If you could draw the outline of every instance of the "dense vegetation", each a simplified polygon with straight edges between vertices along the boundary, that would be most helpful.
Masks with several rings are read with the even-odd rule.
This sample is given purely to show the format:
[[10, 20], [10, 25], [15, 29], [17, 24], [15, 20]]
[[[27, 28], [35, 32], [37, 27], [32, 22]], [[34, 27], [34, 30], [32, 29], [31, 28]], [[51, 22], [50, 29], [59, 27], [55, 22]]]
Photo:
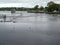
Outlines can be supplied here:
[[43, 10], [42, 6], [41, 8], [36, 7], [38, 6], [37, 5], [33, 8], [29, 8], [19, 7], [21, 8], [13, 7], [7, 7], [3, 8], [5, 7], [1, 8], [0, 7], [0, 11], [11, 11], [11, 9], [14, 9], [18, 11], [23, 11], [34, 10], [41, 10], [39, 9]]
[[22, 8], [10, 7], [4, 7], [6, 8], [2, 7], [4, 8], [0, 8], [0, 11], [11, 11], [11, 9], [16, 9], [14, 10], [21, 11], [32, 10], [34, 8], [23, 8], [22, 6]]
[[60, 10], [60, 4], [57, 4], [51, 1], [51, 3], [50, 1], [47, 5], [47, 7], [45, 7], [45, 10], [49, 12], [54, 12], [55, 11], [59, 12]]
[[46, 7], [41, 6], [40, 8], [39, 5], [37, 5], [32, 8], [28, 8], [20, 7], [21, 8], [13, 7], [7, 7], [3, 8], [5, 7], [1, 8], [0, 7], [0, 11], [11, 11], [11, 9], [14, 9], [18, 11], [29, 11], [33, 10], [36, 11], [40, 11], [51, 12], [55, 11], [59, 12], [60, 10], [60, 4], [57, 4], [52, 1], [48, 2]]

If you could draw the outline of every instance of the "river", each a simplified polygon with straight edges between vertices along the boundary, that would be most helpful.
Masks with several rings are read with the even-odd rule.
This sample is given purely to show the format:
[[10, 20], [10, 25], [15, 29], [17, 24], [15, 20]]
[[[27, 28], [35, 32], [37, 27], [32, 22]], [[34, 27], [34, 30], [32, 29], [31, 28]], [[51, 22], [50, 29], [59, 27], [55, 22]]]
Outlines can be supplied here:
[[[38, 13], [28, 13], [25, 11], [20, 12], [22, 11], [18, 11], [14, 14], [11, 14], [10, 11], [0, 11], [0, 16], [2, 14], [6, 14], [7, 16], [6, 20], [9, 20], [7, 21], [11, 20], [11, 18], [13, 18], [15, 16], [15, 17], [12, 22], [4, 22], [0, 22], [0, 45], [60, 45], [60, 18], [59, 14], [52, 14]], [[13, 22], [14, 20], [15, 22], [14, 24]], [[12, 15], [13, 15], [13, 17], [11, 17]], [[17, 16], [14, 15], [19, 15]]]

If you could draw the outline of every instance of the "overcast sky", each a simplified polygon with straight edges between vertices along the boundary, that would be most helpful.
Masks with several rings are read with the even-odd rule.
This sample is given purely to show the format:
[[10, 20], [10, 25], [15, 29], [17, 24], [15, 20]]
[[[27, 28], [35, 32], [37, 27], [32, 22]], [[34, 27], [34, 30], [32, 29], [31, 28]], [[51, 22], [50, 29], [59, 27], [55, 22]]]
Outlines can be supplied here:
[[34, 7], [36, 5], [42, 6], [46, 6], [47, 2], [52, 1], [57, 2], [55, 3], [60, 3], [60, 0], [0, 0], [0, 7]]

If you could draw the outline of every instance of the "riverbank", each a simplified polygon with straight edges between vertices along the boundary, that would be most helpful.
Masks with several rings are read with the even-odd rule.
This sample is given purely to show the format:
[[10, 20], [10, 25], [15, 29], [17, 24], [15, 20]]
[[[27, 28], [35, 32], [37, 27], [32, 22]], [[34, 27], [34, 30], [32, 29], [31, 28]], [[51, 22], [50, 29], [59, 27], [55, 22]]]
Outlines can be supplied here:
[[44, 13], [51, 14], [60, 14], [60, 12], [46, 12]]
[[33, 10], [29, 11], [26, 12], [30, 13], [44, 13], [44, 11], [38, 11]]
[[26, 11], [29, 13], [41, 13], [52, 14], [60, 14], [60, 12], [51, 12], [39, 11]]

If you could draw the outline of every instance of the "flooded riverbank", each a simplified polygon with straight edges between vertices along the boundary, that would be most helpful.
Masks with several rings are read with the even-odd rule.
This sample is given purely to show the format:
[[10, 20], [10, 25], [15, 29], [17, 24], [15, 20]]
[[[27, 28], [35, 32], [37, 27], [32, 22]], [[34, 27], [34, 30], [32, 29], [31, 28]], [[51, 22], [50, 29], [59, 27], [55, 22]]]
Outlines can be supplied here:
[[[53, 16], [53, 14], [49, 15], [49, 14], [45, 14], [45, 13], [27, 13], [27, 12], [16, 12], [17, 15], [18, 15], [18, 17], [15, 17], [14, 21], [16, 21], [16, 23], [13, 23], [13, 22], [0, 22], [0, 45], [60, 45], [60, 16]], [[11, 17], [8, 17], [8, 16], [11, 15], [10, 12], [3, 13], [7, 15], [7, 19], [5, 19], [9, 21], [11, 19]], [[21, 15], [20, 13], [22, 13], [22, 16], [20, 16]], [[9, 15], [8, 14], [9, 14]], [[15, 15], [15, 14], [14, 14]], [[13, 17], [12, 17], [13, 18]], [[9, 19], [9, 20], [8, 19]]]

